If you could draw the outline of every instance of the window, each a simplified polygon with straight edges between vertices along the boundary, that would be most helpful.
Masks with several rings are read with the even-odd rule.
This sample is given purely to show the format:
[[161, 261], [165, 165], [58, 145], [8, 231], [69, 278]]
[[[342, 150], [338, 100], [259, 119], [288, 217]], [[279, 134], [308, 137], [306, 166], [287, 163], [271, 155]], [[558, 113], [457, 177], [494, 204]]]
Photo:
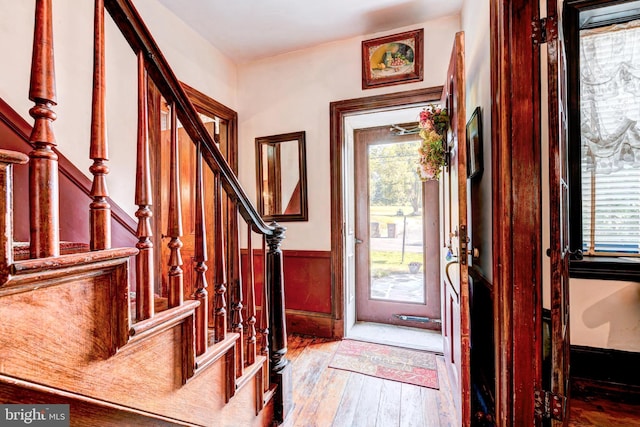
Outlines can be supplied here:
[[572, 0], [566, 7], [566, 33], [569, 112], [570, 216], [571, 250], [581, 249], [585, 258], [571, 260], [571, 277], [635, 280], [640, 276], [640, 19], [640, 1], [597, 2], [588, 8]]

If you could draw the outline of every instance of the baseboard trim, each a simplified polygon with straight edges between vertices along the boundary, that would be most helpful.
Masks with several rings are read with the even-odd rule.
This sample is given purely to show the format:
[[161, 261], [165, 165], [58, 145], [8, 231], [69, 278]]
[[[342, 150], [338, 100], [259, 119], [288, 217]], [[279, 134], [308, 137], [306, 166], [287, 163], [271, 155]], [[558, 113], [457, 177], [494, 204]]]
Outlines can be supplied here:
[[605, 396], [628, 402], [640, 402], [640, 372], [637, 368], [640, 364], [640, 353], [575, 345], [571, 346], [570, 361], [571, 369], [570, 373], [572, 385], [572, 393], [579, 395], [592, 395]]
[[333, 324], [334, 320], [330, 314], [306, 311], [287, 309], [286, 311], [287, 327], [288, 332], [305, 335], [309, 335], [317, 337], [329, 338], [333, 338]]

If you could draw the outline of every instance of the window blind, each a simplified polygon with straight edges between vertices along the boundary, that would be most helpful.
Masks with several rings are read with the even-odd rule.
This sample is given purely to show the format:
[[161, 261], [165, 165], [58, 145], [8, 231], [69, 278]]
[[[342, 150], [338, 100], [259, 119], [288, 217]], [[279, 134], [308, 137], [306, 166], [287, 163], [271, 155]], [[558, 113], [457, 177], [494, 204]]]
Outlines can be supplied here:
[[632, 21], [628, 23], [581, 31], [580, 78], [582, 149], [582, 216], [583, 252], [588, 255], [640, 255], [640, 125], [640, 32], [640, 21]]
[[582, 182], [583, 206], [583, 252], [588, 255], [640, 254], [640, 168], [625, 168], [609, 173], [597, 173], [583, 161]]

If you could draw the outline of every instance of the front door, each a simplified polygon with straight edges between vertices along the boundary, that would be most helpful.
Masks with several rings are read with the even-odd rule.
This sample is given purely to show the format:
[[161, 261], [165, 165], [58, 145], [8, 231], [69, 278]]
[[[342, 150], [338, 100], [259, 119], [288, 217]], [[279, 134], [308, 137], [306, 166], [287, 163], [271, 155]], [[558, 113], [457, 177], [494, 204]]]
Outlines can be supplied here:
[[441, 284], [444, 350], [444, 356], [461, 425], [470, 426], [470, 326], [468, 274], [469, 242], [467, 215], [467, 177], [466, 128], [464, 63], [464, 33], [458, 32], [456, 36], [441, 100], [441, 104], [446, 107], [450, 118], [450, 125], [446, 137], [446, 143], [449, 150], [449, 160], [440, 179], [442, 203], [441, 225], [442, 249], [442, 280]]
[[[438, 188], [435, 182], [425, 183], [421, 182], [416, 172], [416, 162], [421, 139], [417, 133], [397, 134], [390, 130], [390, 126], [360, 129], [354, 132], [355, 189], [356, 199], [355, 209], [356, 307], [356, 320], [435, 329], [440, 328], [440, 300], [438, 282]], [[416, 128], [414, 122], [401, 128]]]

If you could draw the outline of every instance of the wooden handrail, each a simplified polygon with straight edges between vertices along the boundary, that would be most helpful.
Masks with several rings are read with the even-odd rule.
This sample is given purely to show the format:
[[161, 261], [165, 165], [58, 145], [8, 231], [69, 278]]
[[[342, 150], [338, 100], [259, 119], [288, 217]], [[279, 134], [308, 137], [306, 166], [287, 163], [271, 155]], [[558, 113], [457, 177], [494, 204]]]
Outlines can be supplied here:
[[218, 148], [202, 122], [180, 83], [150, 33], [139, 14], [132, 6], [130, 0], [105, 0], [105, 7], [125, 38], [136, 53], [140, 52], [144, 53], [146, 66], [149, 74], [159, 88], [166, 100], [176, 106], [180, 122], [193, 142], [201, 142], [203, 157], [211, 169], [220, 173], [223, 186], [228, 195], [235, 200], [238, 205], [239, 212], [246, 222], [252, 225], [253, 230], [261, 234], [274, 235], [274, 229], [264, 222], [246, 194], [223, 155]]

